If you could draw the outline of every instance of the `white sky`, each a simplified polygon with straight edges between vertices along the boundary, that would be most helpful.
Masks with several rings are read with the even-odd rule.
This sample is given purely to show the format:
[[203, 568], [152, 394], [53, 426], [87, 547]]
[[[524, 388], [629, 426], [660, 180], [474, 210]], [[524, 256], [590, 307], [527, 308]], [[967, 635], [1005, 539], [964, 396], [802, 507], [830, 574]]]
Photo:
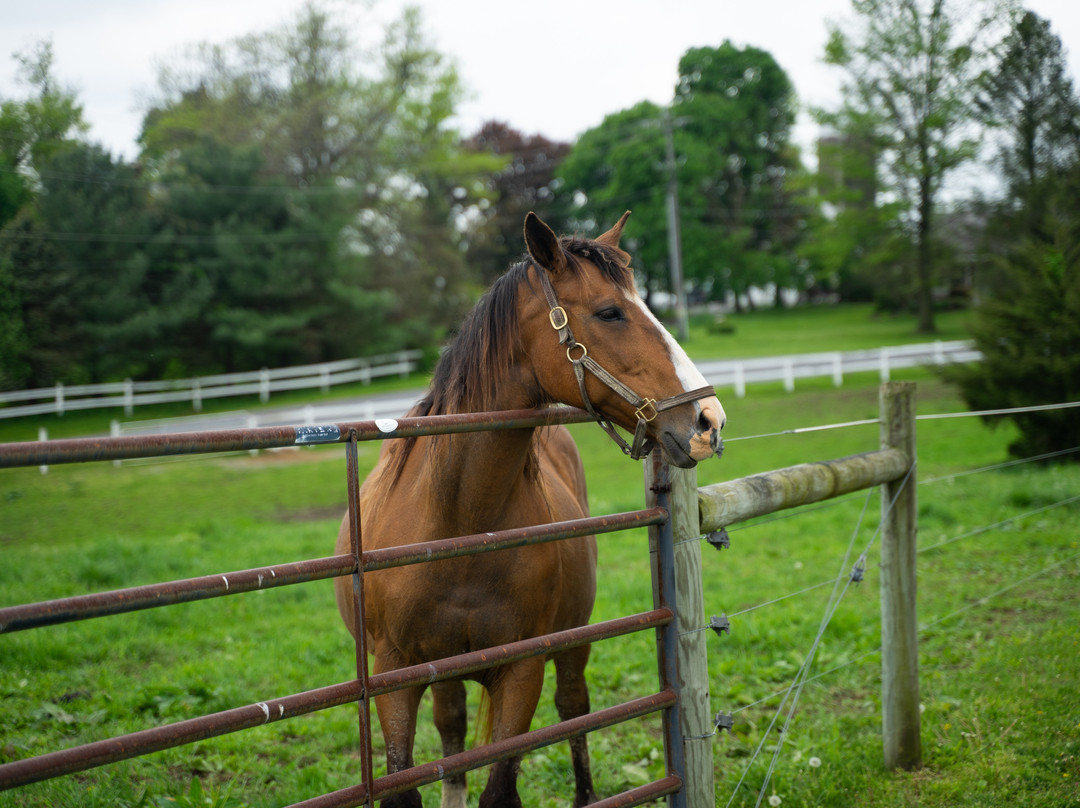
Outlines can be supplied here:
[[[690, 47], [719, 45], [726, 39], [768, 50], [792, 78], [802, 105], [832, 106], [839, 98], [840, 73], [822, 63], [827, 21], [851, 16], [849, 0], [666, 0], [553, 0], [519, 3], [508, 0], [413, 0], [422, 9], [425, 31], [440, 51], [455, 59], [471, 98], [462, 108], [459, 127], [467, 135], [486, 119], [499, 119], [526, 133], [541, 133], [553, 139], [571, 140], [610, 114], [646, 99], [665, 105], [672, 97], [679, 57]], [[78, 93], [93, 138], [117, 154], [132, 158], [143, 112], [140, 104], [155, 87], [158, 64], [172, 62], [187, 44], [222, 42], [239, 35], [267, 30], [295, 16], [303, 0], [4, 0], [0, 20], [0, 98], [23, 96], [23, 89], [15, 83], [16, 62], [9, 56], [47, 38], [53, 42], [57, 78]], [[1066, 47], [1073, 79], [1080, 85], [1080, 0], [1029, 0], [1025, 5], [1047, 19]], [[371, 20], [396, 19], [405, 0], [375, 0], [367, 3], [338, 0], [344, 19], [353, 19], [371, 40]], [[813, 126], [803, 115], [795, 136], [804, 147], [813, 142]]]

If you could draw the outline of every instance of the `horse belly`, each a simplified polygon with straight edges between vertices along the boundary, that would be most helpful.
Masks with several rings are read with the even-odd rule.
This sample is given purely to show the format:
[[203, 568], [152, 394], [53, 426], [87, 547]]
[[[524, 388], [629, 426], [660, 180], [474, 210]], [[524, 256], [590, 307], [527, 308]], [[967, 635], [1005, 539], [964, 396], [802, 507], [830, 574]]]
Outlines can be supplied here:
[[373, 618], [377, 654], [380, 648], [405, 666], [497, 646], [553, 631], [565, 591], [559, 553], [551, 544], [503, 551], [468, 558], [452, 559], [369, 574], [368, 611]]

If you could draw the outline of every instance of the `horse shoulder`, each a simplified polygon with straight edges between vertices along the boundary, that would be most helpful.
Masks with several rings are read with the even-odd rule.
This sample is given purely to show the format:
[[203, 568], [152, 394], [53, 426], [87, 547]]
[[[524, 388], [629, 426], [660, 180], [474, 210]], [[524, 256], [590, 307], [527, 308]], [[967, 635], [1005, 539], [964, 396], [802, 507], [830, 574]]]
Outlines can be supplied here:
[[[538, 450], [540, 472], [548, 488], [564, 488], [576, 503], [580, 512], [577, 516], [587, 516], [589, 512], [587, 489], [584, 468], [580, 453], [569, 431], [563, 426], [543, 428], [539, 437]], [[568, 515], [559, 514], [558, 519], [574, 518]]]

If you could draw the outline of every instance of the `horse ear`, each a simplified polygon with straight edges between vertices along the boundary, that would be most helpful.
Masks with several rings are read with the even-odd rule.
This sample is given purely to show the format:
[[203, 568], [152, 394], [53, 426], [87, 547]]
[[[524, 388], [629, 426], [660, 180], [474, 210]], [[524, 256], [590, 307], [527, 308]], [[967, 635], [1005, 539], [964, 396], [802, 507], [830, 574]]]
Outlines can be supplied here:
[[550, 227], [539, 218], [535, 213], [530, 211], [525, 218], [524, 229], [524, 236], [528, 251], [530, 255], [538, 266], [546, 269], [551, 272], [557, 272], [566, 267], [564, 254], [557, 237]]
[[597, 242], [613, 248], [618, 248], [623, 228], [632, 211], [627, 210], [614, 226], [608, 231], [595, 239]]

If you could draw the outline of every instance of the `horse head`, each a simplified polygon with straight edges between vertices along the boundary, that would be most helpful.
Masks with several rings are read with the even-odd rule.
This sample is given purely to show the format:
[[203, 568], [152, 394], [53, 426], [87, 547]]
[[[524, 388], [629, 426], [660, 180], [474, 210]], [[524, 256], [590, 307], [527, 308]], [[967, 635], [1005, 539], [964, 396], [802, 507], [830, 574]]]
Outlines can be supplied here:
[[[672, 336], [653, 315], [636, 290], [629, 254], [618, 246], [629, 211], [610, 230], [594, 240], [560, 238], [532, 212], [525, 219], [525, 241], [534, 266], [530, 276], [542, 294], [522, 295], [519, 313], [524, 352], [530, 358], [537, 386], [552, 400], [587, 409], [631, 457], [639, 457], [658, 444], [670, 464], [686, 468], [723, 450], [720, 432], [727, 418], [715, 393]], [[614, 430], [613, 423], [635, 435], [632, 445], [623, 440]]]

